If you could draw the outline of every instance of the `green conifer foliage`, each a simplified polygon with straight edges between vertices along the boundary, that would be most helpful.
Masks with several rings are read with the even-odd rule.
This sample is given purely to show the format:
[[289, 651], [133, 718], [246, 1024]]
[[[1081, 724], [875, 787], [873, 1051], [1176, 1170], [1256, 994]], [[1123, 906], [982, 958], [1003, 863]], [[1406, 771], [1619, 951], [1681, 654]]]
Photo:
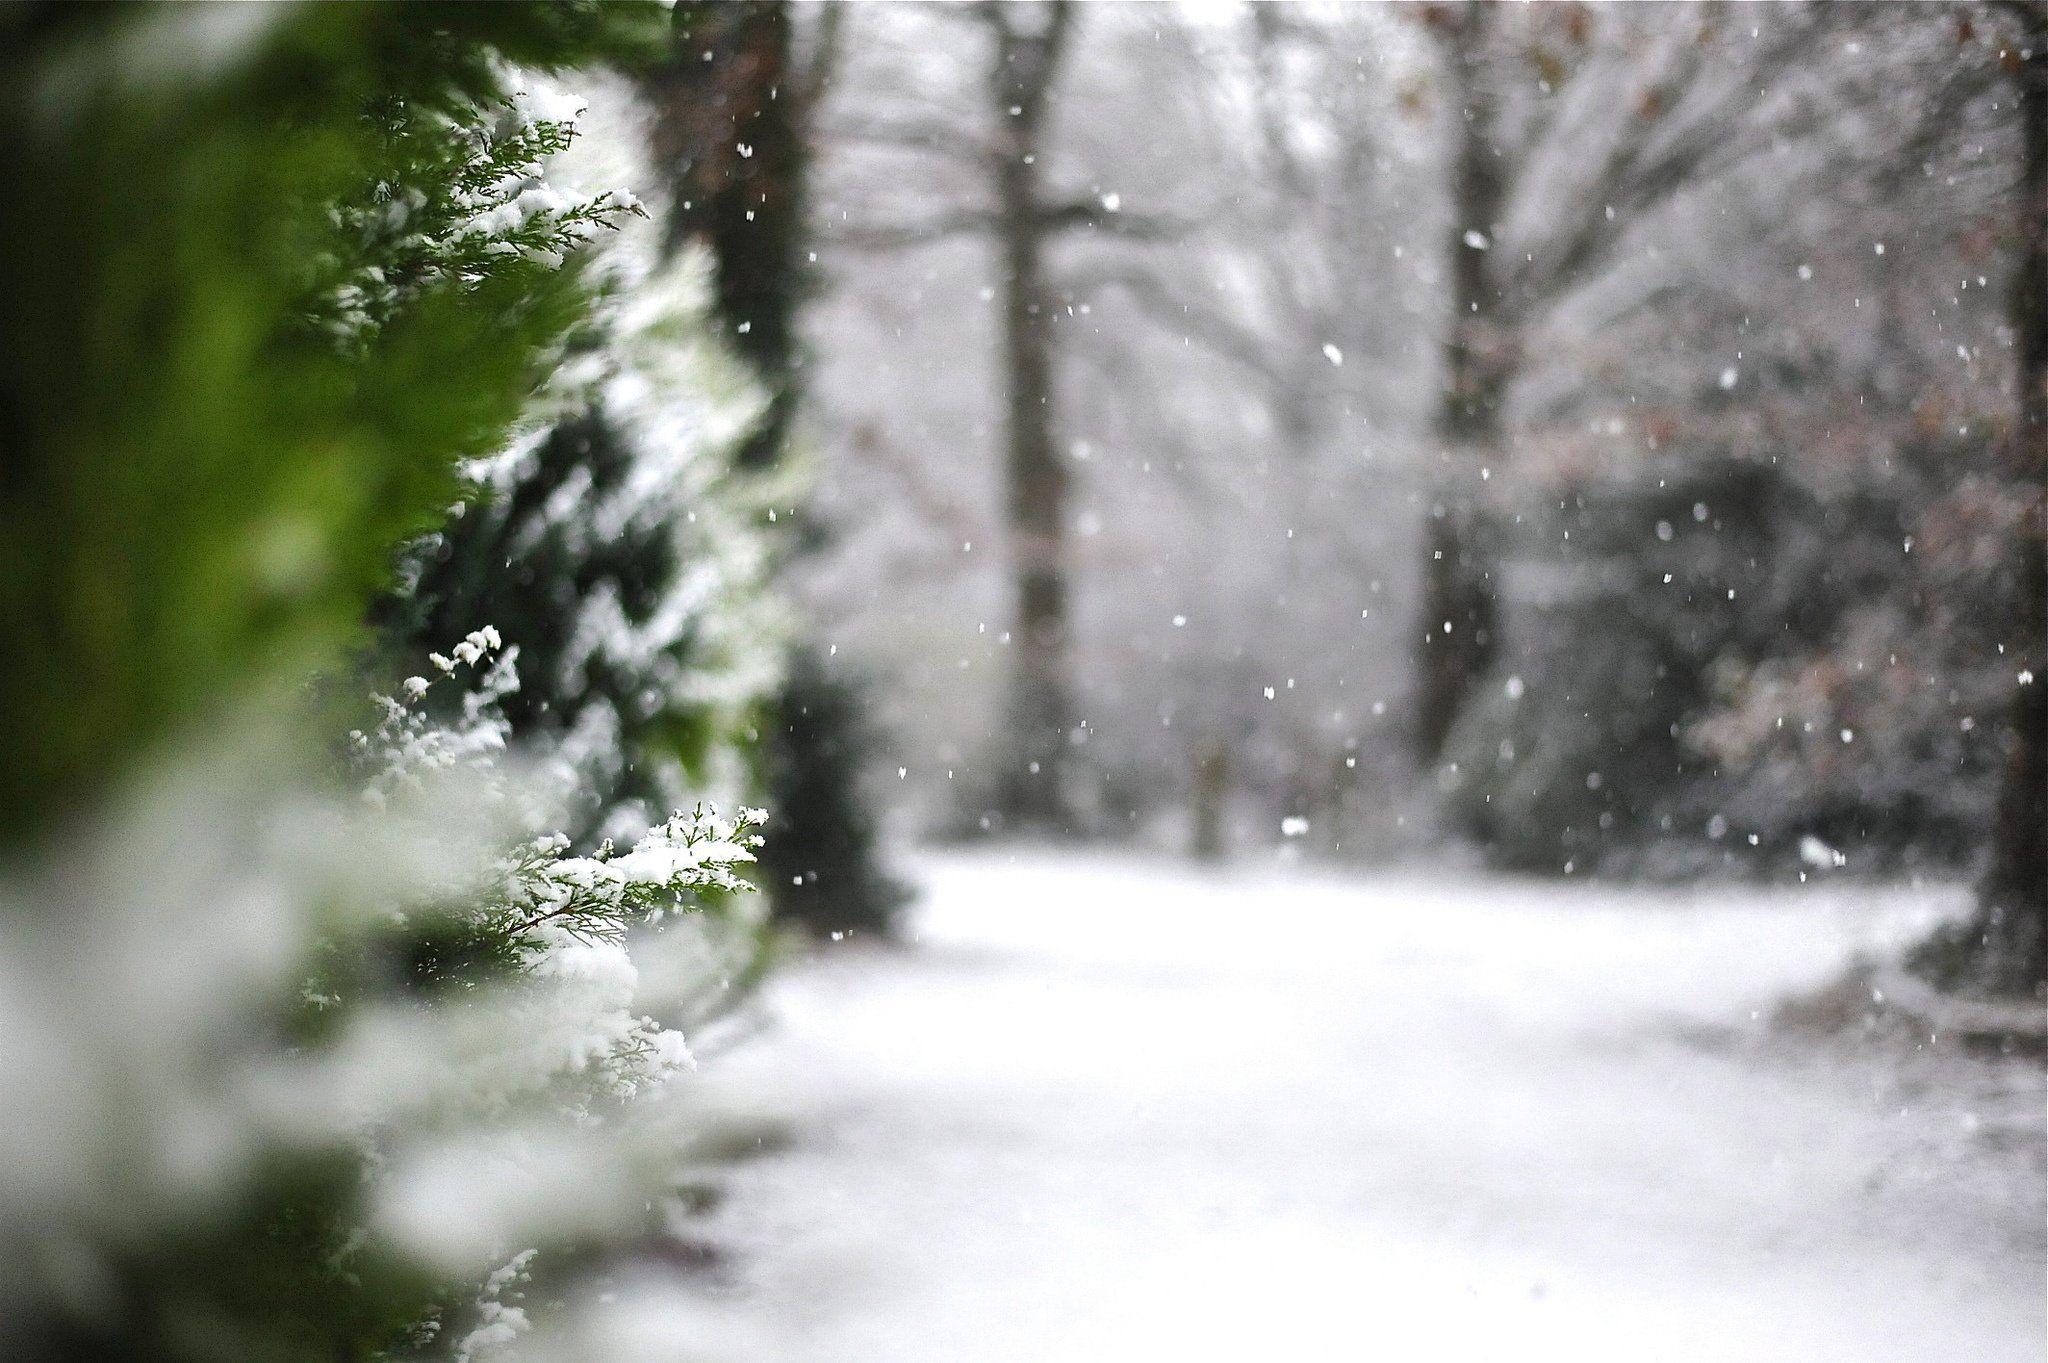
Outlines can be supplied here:
[[586, 839], [622, 800], [653, 800], [658, 794], [648, 748], [659, 741], [694, 755], [706, 738], [692, 731], [676, 697], [649, 665], [678, 666], [687, 656], [693, 632], [685, 628], [641, 666], [589, 646], [579, 635], [586, 602], [599, 592], [614, 602], [625, 625], [645, 627], [662, 607], [684, 566], [675, 524], [665, 515], [629, 519], [609, 535], [591, 534], [586, 518], [550, 515], [551, 505], [565, 498], [587, 505], [617, 494], [635, 468], [636, 446], [598, 396], [551, 427], [520, 459], [516, 475], [467, 503], [461, 516], [415, 549], [417, 584], [397, 606], [406, 636], [422, 647], [492, 622], [517, 646], [522, 688], [504, 701], [505, 715], [521, 739], [556, 747], [593, 721], [611, 735], [614, 758], [581, 787], [582, 807], [572, 812], [575, 836]]
[[769, 743], [768, 797], [777, 811], [777, 838], [764, 849], [762, 862], [777, 917], [819, 934], [887, 934], [909, 891], [881, 870], [872, 800], [862, 790], [873, 739], [864, 721], [861, 688], [830, 672], [813, 648], [797, 647], [777, 705], [778, 726]]
[[[577, 249], [620, 211], [613, 202], [527, 197], [525, 171], [562, 133], [511, 105], [508, 71], [559, 66], [638, 43], [651, 12], [639, 5], [14, 6], [0, 16], [0, 174], [34, 198], [0, 214], [0, 760], [8, 1022], [76, 1014], [81, 1026], [7, 1035], [0, 1054], [11, 1085], [59, 1076], [34, 1132], [76, 1131], [72, 1141], [11, 1140], [0, 1227], [0, 1354], [16, 1359], [300, 1360], [416, 1356], [433, 1339], [445, 1306], [476, 1291], [364, 1232], [369, 1171], [360, 1131], [324, 1139], [315, 1086], [259, 1123], [244, 1061], [325, 1062], [292, 1044], [298, 1015], [316, 1004], [288, 971], [316, 933], [339, 939], [346, 919], [318, 886], [319, 841], [277, 859], [278, 808], [229, 759], [186, 780], [187, 823], [161, 830], [106, 813], [170, 749], [188, 747], [259, 692], [294, 693], [353, 644], [400, 541], [436, 523], [458, 491], [460, 465], [500, 450], [590, 297]], [[139, 994], [197, 976], [286, 975], [284, 993], [189, 997], [193, 1013], [144, 1019], [105, 1051], [89, 1028], [117, 1001], [51, 989], [30, 963], [67, 962], [111, 990], [129, 964], [154, 966]], [[561, 862], [550, 843], [534, 870], [644, 897], [682, 852], [655, 866]], [[109, 1177], [64, 1184], [64, 1171], [131, 1176], [178, 1138], [191, 1144], [187, 1173], [108, 1206]], [[80, 826], [95, 819], [120, 874], [69, 861]], [[451, 887], [387, 886], [386, 912], [419, 909]], [[354, 869], [403, 875], [362, 855], [335, 824]], [[219, 1107], [156, 1105], [154, 1095], [211, 1095]], [[231, 934], [246, 919], [275, 934], [252, 942]], [[175, 920], [193, 935], [160, 941], [147, 933]], [[149, 1060], [164, 1053], [195, 1064], [191, 1074]]]
[[[449, 199], [451, 167], [493, 162], [486, 132], [506, 61], [550, 67], [629, 40], [646, 15], [638, 6], [527, 5], [156, 8], [21, 6], [0, 17], [0, 173], [36, 198], [0, 216], [0, 618], [11, 664], [0, 672], [0, 840], [13, 844], [66, 818], [148, 747], [199, 730], [251, 680], [303, 676], [351, 637], [400, 537], [430, 525], [455, 494], [457, 462], [495, 449], [532, 389], [544, 357], [581, 312], [585, 288], [559, 251], [587, 225], [533, 221], [537, 240], [472, 257]], [[396, 224], [424, 208], [412, 231], [365, 230], [368, 222]]]

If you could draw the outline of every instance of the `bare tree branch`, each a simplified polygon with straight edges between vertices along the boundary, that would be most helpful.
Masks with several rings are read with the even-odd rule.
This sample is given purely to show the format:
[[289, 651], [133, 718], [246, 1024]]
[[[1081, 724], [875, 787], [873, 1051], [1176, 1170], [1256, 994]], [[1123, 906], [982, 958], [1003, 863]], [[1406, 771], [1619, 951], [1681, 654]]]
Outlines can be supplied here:
[[1160, 214], [1130, 213], [1110, 209], [1102, 203], [1088, 200], [1076, 200], [1041, 207], [1036, 217], [1036, 224], [1044, 230], [1083, 229], [1098, 231], [1105, 235], [1141, 241], [1160, 241], [1177, 239], [1188, 234], [1196, 224], [1196, 220]]
[[1225, 360], [1246, 369], [1270, 384], [1281, 379], [1269, 356], [1271, 348], [1266, 338], [1220, 311], [1182, 298], [1166, 287], [1155, 274], [1133, 265], [1096, 262], [1067, 270], [1061, 276], [1062, 291], [1075, 298], [1097, 296], [1109, 292], [1121, 293], [1155, 324]]
[[995, 148], [969, 130], [933, 117], [912, 116], [896, 118], [838, 119], [821, 132], [831, 142], [934, 154], [979, 168], [997, 153]]
[[945, 240], [992, 233], [998, 225], [997, 215], [985, 209], [958, 209], [916, 222], [883, 224], [823, 223], [818, 230], [818, 238], [823, 245], [870, 251], [892, 251], [913, 249]]
[[855, 459], [884, 473], [897, 484], [905, 500], [926, 523], [942, 528], [953, 544], [991, 538], [994, 532], [984, 515], [958, 496], [941, 480], [934, 479], [927, 468], [889, 440], [871, 424], [857, 428], [849, 447]]
[[1576, 219], [1564, 235], [1530, 252], [1507, 282], [1508, 306], [1527, 312], [1559, 296], [1593, 273], [1638, 219], [1681, 189], [1732, 166], [1808, 124], [1744, 122], [1747, 107], [1811, 51], [1819, 25], [1801, 24], [1785, 28], [1707, 106], [1676, 125], [1712, 71], [1705, 33], [1677, 46], [1660, 73], [1638, 94], [1636, 122], [1616, 140], [1582, 196]]

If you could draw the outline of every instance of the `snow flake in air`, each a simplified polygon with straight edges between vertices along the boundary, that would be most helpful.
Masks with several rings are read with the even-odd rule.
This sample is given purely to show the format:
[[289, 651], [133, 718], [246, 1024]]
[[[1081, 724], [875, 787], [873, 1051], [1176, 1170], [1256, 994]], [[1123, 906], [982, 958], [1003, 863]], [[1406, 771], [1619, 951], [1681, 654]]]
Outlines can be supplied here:
[[1802, 835], [1799, 845], [1799, 854], [1802, 862], [1817, 869], [1830, 869], [1846, 865], [1846, 854], [1829, 846], [1819, 838], [1811, 834]]

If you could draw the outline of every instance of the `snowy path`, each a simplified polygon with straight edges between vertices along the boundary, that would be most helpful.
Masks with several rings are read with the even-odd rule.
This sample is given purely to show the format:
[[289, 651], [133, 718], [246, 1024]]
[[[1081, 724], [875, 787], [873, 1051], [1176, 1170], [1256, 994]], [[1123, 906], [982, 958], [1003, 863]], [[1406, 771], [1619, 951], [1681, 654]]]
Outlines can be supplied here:
[[732, 1298], [779, 1360], [855, 1363], [1111, 1360], [1876, 1360], [2038, 1363], [2044, 1356], [2042, 1109], [2038, 1070], [1910, 1049], [1788, 1038], [1752, 1019], [1789, 990], [1829, 977], [1855, 949], [1920, 931], [1942, 896], [1827, 889], [1792, 892], [1624, 892], [1446, 876], [1350, 881], [1279, 869], [1203, 874], [1171, 863], [996, 854], [930, 860], [914, 949], [843, 952], [790, 972], [774, 996], [779, 1028], [720, 1065], [735, 1077], [803, 1096], [791, 1146], [739, 1169], [712, 1232], [731, 1248]]

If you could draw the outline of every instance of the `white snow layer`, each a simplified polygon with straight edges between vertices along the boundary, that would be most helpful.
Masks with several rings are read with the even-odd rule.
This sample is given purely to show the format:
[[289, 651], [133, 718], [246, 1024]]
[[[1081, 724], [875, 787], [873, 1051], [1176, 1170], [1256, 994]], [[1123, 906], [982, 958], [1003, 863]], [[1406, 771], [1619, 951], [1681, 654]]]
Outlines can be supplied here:
[[1025, 853], [932, 859], [913, 947], [843, 952], [786, 974], [773, 992], [780, 1029], [723, 1065], [766, 1091], [805, 1095], [789, 1147], [740, 1168], [711, 1232], [733, 1250], [727, 1299], [781, 1360], [878, 1363], [1096, 1360], [1666, 1360], [2038, 1363], [2044, 1356], [2043, 1132], [2038, 1069], [1902, 1040], [1832, 1040], [1770, 1027], [1775, 1002], [1834, 977], [1854, 953], [1897, 946], [1961, 903], [1953, 890], [1630, 890], [1440, 875], [1349, 881], [1281, 869], [1202, 872], [1174, 865]]

